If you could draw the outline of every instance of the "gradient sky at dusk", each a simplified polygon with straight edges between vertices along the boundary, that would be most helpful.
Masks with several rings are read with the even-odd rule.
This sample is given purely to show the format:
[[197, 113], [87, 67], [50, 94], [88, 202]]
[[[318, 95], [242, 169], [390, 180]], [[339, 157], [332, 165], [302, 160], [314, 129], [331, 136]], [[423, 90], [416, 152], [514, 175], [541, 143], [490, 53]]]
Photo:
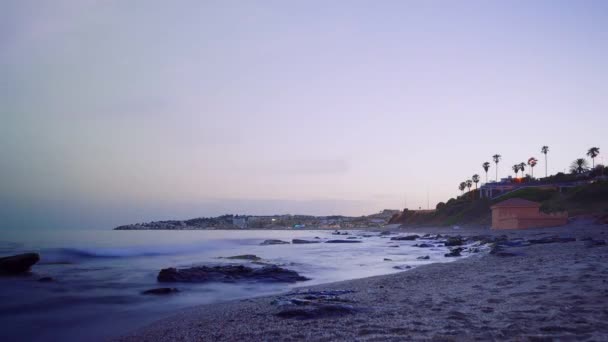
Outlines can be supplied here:
[[428, 190], [430, 206], [457, 194], [458, 183], [476, 173], [483, 175], [481, 164], [497, 152], [503, 155], [499, 175], [511, 174], [510, 166], [535, 156], [541, 160], [534, 173], [544, 174], [541, 145], [550, 145], [549, 172], [561, 171], [592, 146], [599, 146], [602, 153], [596, 162], [608, 161], [608, 1], [49, 1], [8, 1], [0, 3], [0, 228], [109, 228], [124, 223], [236, 213], [255, 214], [291, 213], [363, 215], [387, 208], [426, 207]]

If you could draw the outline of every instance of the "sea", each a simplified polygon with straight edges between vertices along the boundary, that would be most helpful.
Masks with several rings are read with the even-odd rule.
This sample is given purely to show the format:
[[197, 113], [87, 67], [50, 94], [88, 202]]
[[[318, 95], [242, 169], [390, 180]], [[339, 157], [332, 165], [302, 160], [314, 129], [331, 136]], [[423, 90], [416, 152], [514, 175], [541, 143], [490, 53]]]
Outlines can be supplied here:
[[[0, 276], [0, 341], [101, 341], [121, 336], [181, 310], [194, 306], [289, 292], [298, 287], [407, 271], [407, 265], [412, 268], [431, 263], [452, 261], [458, 258], [446, 258], [447, 247], [420, 248], [412, 246], [422, 241], [393, 241], [378, 232], [364, 230], [342, 231], [340, 236], [329, 230], [177, 230], [173, 231], [143, 230], [134, 231], [122, 230], [54, 230], [29, 232], [4, 230], [0, 238], [0, 257], [27, 252], [39, 252], [41, 259], [26, 276]], [[195, 284], [189, 283], [158, 283], [156, 277], [161, 269], [169, 267], [181, 268], [202, 265], [240, 264], [253, 267], [261, 267], [251, 261], [226, 259], [226, 257], [253, 253], [265, 262], [296, 271], [311, 280], [290, 284], [277, 284], [249, 282], [232, 284], [218, 283]], [[259, 245], [266, 239], [284, 240], [303, 239], [321, 241], [314, 244]], [[143, 291], [159, 287], [176, 287], [180, 292], [163, 296], [143, 295]], [[348, 239], [362, 242], [337, 244], [324, 242], [333, 239]], [[53, 277], [53, 282], [39, 282], [41, 277]], [[417, 259], [426, 255], [431, 257], [427, 260]]]

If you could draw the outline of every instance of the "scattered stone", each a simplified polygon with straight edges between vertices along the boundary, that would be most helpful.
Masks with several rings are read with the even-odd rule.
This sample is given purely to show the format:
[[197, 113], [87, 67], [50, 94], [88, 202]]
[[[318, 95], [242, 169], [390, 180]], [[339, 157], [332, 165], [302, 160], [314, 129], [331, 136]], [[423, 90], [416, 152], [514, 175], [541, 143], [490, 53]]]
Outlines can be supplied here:
[[293, 239], [292, 242], [294, 244], [305, 244], [316, 243], [320, 243], [320, 241], [315, 241], [299, 239]]
[[384, 258], [383, 261], [394, 261], [392, 259], [388, 258]]
[[12, 256], [0, 258], [0, 273], [7, 274], [17, 274], [24, 273], [30, 270], [30, 267], [35, 264], [41, 259], [38, 253], [26, 253], [24, 254], [14, 255]]
[[463, 237], [457, 236], [455, 237], [448, 237], [444, 244], [447, 247], [455, 246], [459, 246], [463, 244], [464, 242], [462, 238]]
[[458, 247], [450, 250], [450, 253], [447, 253], [443, 255], [446, 257], [460, 257], [463, 250], [463, 248], [459, 247]]
[[429, 260], [430, 258], [431, 257], [427, 255], [425, 256], [420, 256], [416, 258], [419, 260]]
[[399, 265], [397, 266], [393, 266], [394, 269], [403, 270], [407, 269], [411, 269], [413, 267], [409, 265]]
[[350, 240], [355, 239], [359, 239], [359, 237], [352, 236], [350, 237], [346, 238], [348, 239], [352, 239]]
[[383, 231], [378, 235], [383, 236], [391, 235], [394, 234], [390, 231]]
[[51, 277], [47, 276], [46, 277], [42, 277], [37, 280], [40, 282], [52, 282], [55, 280]]
[[392, 237], [391, 240], [398, 241], [412, 241], [417, 239], [418, 237], [419, 239], [419, 235], [410, 235], [406, 236], [402, 236]]
[[176, 288], [171, 288], [165, 287], [163, 288], [158, 288], [146, 290], [141, 292], [141, 294], [146, 295], [166, 295], [178, 292], [180, 291]]
[[247, 254], [245, 255], [239, 255], [235, 256], [225, 257], [225, 259], [230, 259], [245, 260], [258, 261], [263, 259], [255, 255], [251, 255]]
[[537, 244], [556, 243], [563, 243], [576, 241], [576, 238], [572, 237], [561, 237], [554, 236], [550, 237], [544, 237], [546, 238], [527, 240], [531, 244]]
[[413, 245], [413, 247], [428, 248], [435, 247], [434, 245], [425, 243], [421, 243], [423, 244], [417, 244]]
[[391, 245], [387, 247], [395, 248], [399, 248], [401, 246], [397, 245]]
[[585, 242], [585, 246], [590, 248], [593, 247], [602, 246], [606, 246], [607, 244], [605, 240], [588, 240], [586, 241]]
[[300, 275], [295, 271], [282, 268], [275, 265], [267, 266], [259, 268], [253, 268], [240, 265], [227, 265], [225, 266], [201, 266], [183, 269], [169, 268], [160, 271], [156, 279], [160, 282], [225, 282], [248, 281], [275, 282], [284, 282], [291, 283], [299, 281], [304, 281], [309, 279]]
[[289, 244], [289, 242], [280, 240], [272, 239], [268, 240], [266, 240], [261, 243], [260, 245], [276, 245], [285, 244]]
[[325, 242], [328, 243], [361, 243], [361, 241], [357, 240], [329, 240]]

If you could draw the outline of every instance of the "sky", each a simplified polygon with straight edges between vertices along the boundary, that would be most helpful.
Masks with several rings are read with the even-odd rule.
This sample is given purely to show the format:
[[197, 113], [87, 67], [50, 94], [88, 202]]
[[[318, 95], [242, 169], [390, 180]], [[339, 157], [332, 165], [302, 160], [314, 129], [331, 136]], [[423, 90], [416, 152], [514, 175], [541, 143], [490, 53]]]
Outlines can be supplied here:
[[[108, 229], [120, 224], [227, 214], [262, 214], [365, 215], [387, 208], [427, 208], [458, 194], [458, 184], [477, 172], [486, 181], [481, 164], [497, 153], [503, 155], [498, 177], [511, 174], [510, 166], [533, 156], [541, 160], [534, 173], [544, 174], [543, 144], [550, 146], [548, 173], [563, 171], [574, 158], [584, 157], [589, 146], [601, 147], [597, 162], [608, 162], [608, 11], [607, 1], [298, 1], [171, 1], [9, 0], [0, 2], [0, 228]], [[494, 164], [488, 174], [494, 178]]]

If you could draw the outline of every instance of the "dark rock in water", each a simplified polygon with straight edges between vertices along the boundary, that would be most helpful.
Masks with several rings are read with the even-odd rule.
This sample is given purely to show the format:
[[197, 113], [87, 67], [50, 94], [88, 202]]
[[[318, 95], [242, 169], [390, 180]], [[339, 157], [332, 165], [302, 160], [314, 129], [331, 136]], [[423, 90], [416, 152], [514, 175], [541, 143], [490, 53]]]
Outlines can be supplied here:
[[144, 291], [141, 292], [141, 294], [146, 295], [165, 295], [175, 293], [180, 291], [176, 288], [169, 288], [165, 287], [163, 288], [159, 288], [151, 289]]
[[429, 260], [430, 258], [431, 257], [427, 255], [425, 256], [420, 256], [416, 258], [419, 260]]
[[606, 246], [607, 244], [605, 240], [588, 240], [586, 241], [585, 242], [585, 246], [588, 247]]
[[359, 239], [359, 237], [351, 236], [351, 237], [346, 238], [348, 239]]
[[443, 255], [446, 257], [458, 257], [462, 255], [460, 254], [463, 250], [463, 248], [457, 247], [459, 248], [454, 248], [450, 250], [450, 253], [447, 253]]
[[239, 255], [235, 256], [225, 257], [225, 259], [230, 259], [245, 260], [258, 261], [263, 259], [255, 255], [251, 255], [245, 254], [247, 255]]
[[411, 269], [413, 267], [409, 265], [400, 265], [398, 266], [393, 266], [394, 269], [403, 270], [407, 269]]
[[332, 231], [332, 235], [349, 235], [349, 233], [347, 232], [341, 232], [337, 230], [333, 232]]
[[572, 237], [564, 237], [550, 236], [552, 237], [547, 237], [539, 239], [532, 239], [527, 241], [531, 244], [537, 244], [556, 243], [560, 243], [571, 242], [576, 241], [576, 238]]
[[448, 237], [444, 244], [447, 247], [455, 246], [459, 246], [463, 244], [464, 242], [462, 238], [463, 237], [457, 236], [455, 237]]
[[435, 247], [434, 245], [430, 244], [423, 243], [421, 244], [417, 244], [413, 245], [413, 247], [428, 248]]
[[353, 314], [358, 313], [357, 309], [350, 305], [338, 304], [325, 304], [309, 307], [311, 308], [299, 308], [283, 310], [274, 315], [278, 317], [286, 319], [309, 319], [330, 318]]
[[184, 269], [169, 268], [161, 270], [156, 278], [160, 282], [225, 282], [248, 281], [275, 282], [284, 282], [291, 283], [299, 281], [304, 281], [309, 279], [298, 274], [297, 272], [279, 267], [275, 265], [267, 266], [259, 268], [253, 268], [240, 265], [229, 265], [225, 266], [217, 266], [211, 267], [205, 266], [201, 266]]
[[299, 239], [293, 239], [292, 242], [294, 244], [305, 244], [316, 243], [320, 243], [320, 241], [315, 241]]
[[361, 243], [361, 241], [359, 240], [329, 240], [325, 242], [328, 243]]
[[38, 262], [40, 258], [38, 253], [27, 253], [6, 257], [0, 258], [0, 273], [7, 274], [17, 274], [24, 273], [30, 270], [30, 267]]
[[392, 259], [388, 258], [384, 258], [383, 261], [394, 261]]
[[394, 233], [390, 231], [381, 231], [379, 235], [382, 236], [391, 235]]
[[42, 277], [37, 280], [40, 282], [52, 282], [55, 280], [51, 277], [47, 276], [46, 277]]
[[397, 245], [391, 245], [387, 247], [395, 248], [399, 248], [401, 246]]
[[289, 242], [280, 240], [270, 239], [271, 240], [266, 240], [261, 243], [260, 245], [274, 245], [285, 244], [289, 244]]
[[410, 235], [406, 236], [401, 236], [393, 237], [389, 240], [400, 241], [412, 241], [417, 239], [418, 237], [419, 239], [419, 235]]

